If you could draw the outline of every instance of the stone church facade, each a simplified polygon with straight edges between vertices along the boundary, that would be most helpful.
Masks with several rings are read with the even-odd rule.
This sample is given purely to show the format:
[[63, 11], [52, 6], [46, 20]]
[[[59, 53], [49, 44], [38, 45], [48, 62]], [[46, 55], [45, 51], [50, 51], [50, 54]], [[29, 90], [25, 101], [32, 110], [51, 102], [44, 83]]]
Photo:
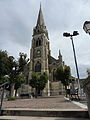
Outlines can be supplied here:
[[43, 89], [43, 94], [45, 94], [49, 96], [50, 95], [61, 94], [62, 92], [62, 87], [63, 87], [61, 83], [56, 79], [54, 73], [55, 75], [55, 69], [56, 71], [57, 67], [64, 65], [64, 62], [62, 60], [62, 56], [60, 52], [60, 51], [59, 49], [59, 54], [58, 59], [55, 59], [55, 58], [51, 56], [50, 43], [48, 33], [47, 27], [45, 25], [44, 19], [42, 11], [41, 6], [40, 7], [38, 17], [36, 25], [33, 29], [32, 41], [30, 53], [30, 66], [29, 75], [29, 79], [30, 81], [32, 72], [41, 73], [42, 73], [46, 72], [49, 77], [48, 83], [47, 84], [44, 90]]

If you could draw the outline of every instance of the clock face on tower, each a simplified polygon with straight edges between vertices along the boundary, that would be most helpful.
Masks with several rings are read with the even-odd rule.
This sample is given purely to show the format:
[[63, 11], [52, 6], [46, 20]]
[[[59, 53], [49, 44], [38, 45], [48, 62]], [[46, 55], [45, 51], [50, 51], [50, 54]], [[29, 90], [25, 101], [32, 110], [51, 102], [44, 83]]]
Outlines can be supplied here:
[[40, 54], [42, 52], [39, 50], [37, 50], [37, 54]]
[[37, 57], [40, 57], [41, 55], [41, 51], [39, 50], [37, 50]]

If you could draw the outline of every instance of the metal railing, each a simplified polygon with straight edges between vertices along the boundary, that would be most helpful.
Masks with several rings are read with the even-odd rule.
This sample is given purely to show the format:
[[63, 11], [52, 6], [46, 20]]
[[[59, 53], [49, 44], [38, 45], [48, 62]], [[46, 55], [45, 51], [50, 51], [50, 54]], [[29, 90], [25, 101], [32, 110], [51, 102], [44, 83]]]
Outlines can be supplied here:
[[1, 96], [0, 109], [0, 115], [2, 115], [2, 107], [4, 95], [5, 87], [6, 85], [10, 85], [8, 84], [10, 83], [6, 82], [1, 85], [0, 86], [1, 90], [0, 91], [3, 91], [1, 92]]

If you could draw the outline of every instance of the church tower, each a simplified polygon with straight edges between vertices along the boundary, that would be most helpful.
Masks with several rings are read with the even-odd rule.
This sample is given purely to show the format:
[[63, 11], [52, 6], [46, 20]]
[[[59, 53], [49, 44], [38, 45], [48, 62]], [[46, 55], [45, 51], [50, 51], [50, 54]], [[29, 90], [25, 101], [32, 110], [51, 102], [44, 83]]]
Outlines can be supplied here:
[[34, 72], [39, 73], [43, 73], [46, 72], [49, 76], [49, 69], [48, 60], [48, 56], [50, 56], [49, 40], [47, 28], [46, 28], [43, 15], [41, 7], [41, 4], [40, 7], [38, 16], [37, 23], [33, 30], [32, 41], [31, 49], [30, 54], [30, 77], [33, 71]]
[[29, 77], [29, 81], [31, 78], [32, 72], [39, 73], [39, 74], [42, 73], [46, 72], [49, 78], [49, 79], [44, 90], [43, 91], [43, 95], [48, 95], [48, 97], [51, 93], [51, 95], [60, 94], [62, 91], [61, 83], [57, 80], [55, 76], [55, 72], [58, 67], [63, 65], [62, 56], [60, 52], [60, 51], [59, 49], [59, 54], [58, 59], [56, 59], [52, 56], [51, 55], [50, 47], [49, 42], [48, 31], [45, 24], [43, 15], [41, 7], [41, 4], [40, 7], [39, 12], [36, 25], [33, 29], [32, 41], [30, 53], [30, 62]]

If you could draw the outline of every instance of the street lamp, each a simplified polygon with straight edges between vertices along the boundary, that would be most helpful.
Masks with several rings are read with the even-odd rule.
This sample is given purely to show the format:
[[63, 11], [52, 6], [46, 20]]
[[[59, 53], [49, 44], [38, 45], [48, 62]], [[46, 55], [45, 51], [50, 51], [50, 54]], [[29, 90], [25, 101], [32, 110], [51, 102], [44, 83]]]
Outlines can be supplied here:
[[85, 21], [83, 27], [84, 31], [90, 35], [90, 21]]
[[62, 36], [66, 37], [70, 37], [72, 44], [74, 56], [75, 63], [76, 69], [77, 74], [78, 82], [79, 94], [80, 92], [80, 87], [79, 74], [77, 62], [75, 50], [73, 39], [73, 36], [75, 36], [79, 35], [78, 31], [73, 31], [73, 34], [67, 33], [67, 32], [62, 34], [64, 35]]

